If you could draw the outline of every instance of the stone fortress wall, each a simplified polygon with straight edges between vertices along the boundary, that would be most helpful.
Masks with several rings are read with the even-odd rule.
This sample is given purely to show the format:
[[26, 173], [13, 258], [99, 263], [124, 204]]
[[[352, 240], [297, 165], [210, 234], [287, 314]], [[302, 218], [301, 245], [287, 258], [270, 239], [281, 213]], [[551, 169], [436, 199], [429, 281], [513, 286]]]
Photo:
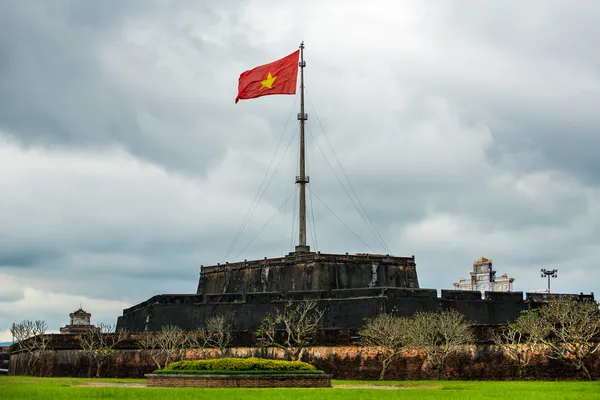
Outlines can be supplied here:
[[157, 295], [144, 302], [125, 310], [118, 320], [117, 328], [135, 332], [160, 330], [162, 325], [177, 325], [186, 330], [196, 328], [202, 325], [206, 319], [214, 315], [224, 315], [230, 318], [233, 329], [237, 331], [256, 331], [263, 317], [277, 308], [281, 308], [289, 301], [316, 299], [325, 311], [322, 329], [357, 329], [363, 326], [365, 318], [369, 318], [381, 313], [391, 313], [398, 316], [410, 316], [419, 311], [433, 311], [454, 308], [464, 314], [467, 320], [476, 325], [492, 325], [505, 324], [517, 318], [521, 311], [537, 307], [556, 296], [570, 296], [580, 299], [593, 299], [593, 295], [564, 295], [541, 293], [526, 293], [524, 298], [523, 292], [486, 292], [483, 299], [479, 291], [442, 290], [439, 298], [435, 289], [415, 289], [378, 287], [363, 289], [343, 289], [327, 291], [322, 290], [289, 292], [232, 293], [205, 295]]
[[160, 294], [125, 310], [118, 319], [117, 328], [135, 332], [160, 330], [163, 325], [176, 325], [187, 330], [201, 326], [207, 318], [217, 315], [228, 316], [235, 331], [255, 331], [264, 316], [291, 301], [315, 299], [325, 311], [321, 329], [346, 329], [355, 330], [363, 326], [365, 318], [370, 318], [380, 313], [389, 313], [399, 316], [410, 316], [419, 311], [433, 311], [454, 308], [461, 312], [472, 324], [485, 325], [505, 324], [516, 319], [523, 310], [533, 308], [555, 296], [568, 296], [593, 299], [593, 295], [530, 293], [514, 292], [488, 292], [442, 289], [439, 297], [436, 289], [420, 289], [417, 276], [415, 258], [373, 254], [339, 255], [310, 252], [306, 253], [291, 253], [284, 257], [202, 267], [196, 294]]

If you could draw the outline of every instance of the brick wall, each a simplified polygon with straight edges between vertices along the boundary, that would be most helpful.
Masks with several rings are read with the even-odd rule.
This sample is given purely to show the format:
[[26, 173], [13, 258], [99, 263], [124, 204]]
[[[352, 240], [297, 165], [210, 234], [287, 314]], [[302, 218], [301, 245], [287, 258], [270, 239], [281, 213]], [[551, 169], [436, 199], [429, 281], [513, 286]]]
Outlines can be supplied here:
[[[357, 346], [316, 346], [306, 350], [302, 359], [338, 379], [377, 379], [381, 368], [381, 359], [376, 349]], [[491, 345], [468, 346], [448, 359], [446, 378], [466, 380], [508, 380], [517, 378], [517, 368], [498, 347]], [[80, 350], [55, 350], [45, 363], [38, 363], [32, 375], [45, 376], [60, 376], [83, 377], [95, 375], [95, 368]], [[151, 359], [144, 351], [129, 349], [119, 351], [112, 360], [103, 367], [102, 377], [124, 377], [139, 378], [157, 369]], [[401, 355], [390, 364], [386, 379], [410, 380], [437, 379], [437, 374], [423, 354], [406, 348]], [[537, 357], [525, 372], [525, 379], [547, 379], [551, 380], [582, 379], [582, 374], [564, 361]], [[265, 349], [250, 347], [237, 347], [227, 349], [226, 357], [257, 357], [283, 359], [285, 354], [279, 349]], [[23, 353], [11, 353], [10, 375], [28, 375], [26, 368], [28, 355]], [[587, 367], [594, 379], [600, 379], [600, 352], [597, 352], [586, 361]], [[185, 359], [199, 359], [219, 356], [216, 351], [188, 350]]]
[[148, 386], [155, 387], [190, 387], [213, 388], [235, 388], [240, 387], [261, 388], [270, 387], [274, 388], [281, 387], [331, 387], [331, 375], [318, 375], [296, 374], [274, 375], [177, 375], [147, 374]]

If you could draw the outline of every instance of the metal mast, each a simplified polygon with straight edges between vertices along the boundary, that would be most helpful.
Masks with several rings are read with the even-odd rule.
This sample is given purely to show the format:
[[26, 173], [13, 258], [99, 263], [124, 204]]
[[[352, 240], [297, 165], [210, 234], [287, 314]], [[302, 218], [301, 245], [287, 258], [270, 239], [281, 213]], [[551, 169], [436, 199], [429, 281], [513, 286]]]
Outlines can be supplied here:
[[305, 122], [308, 118], [308, 114], [305, 113], [304, 104], [304, 81], [303, 70], [306, 65], [303, 56], [304, 44], [302, 41], [300, 45], [300, 59], [299, 63], [300, 71], [300, 113], [297, 114], [297, 117], [300, 122], [300, 175], [296, 177], [296, 183], [300, 185], [299, 189], [299, 243], [296, 247], [296, 252], [309, 252], [310, 250], [306, 243], [306, 198], [305, 194], [306, 190], [306, 186], [309, 182], [309, 178], [305, 173]]

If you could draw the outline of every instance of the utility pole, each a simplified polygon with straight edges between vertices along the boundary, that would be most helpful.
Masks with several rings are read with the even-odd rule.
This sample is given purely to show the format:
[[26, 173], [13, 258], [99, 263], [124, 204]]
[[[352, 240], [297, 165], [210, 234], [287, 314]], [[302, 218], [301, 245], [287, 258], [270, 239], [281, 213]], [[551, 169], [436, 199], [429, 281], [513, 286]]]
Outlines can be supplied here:
[[304, 46], [303, 42], [299, 45], [300, 51], [300, 59], [299, 63], [300, 71], [300, 113], [297, 114], [297, 118], [300, 122], [300, 175], [296, 177], [296, 183], [300, 185], [299, 189], [299, 243], [296, 247], [295, 251], [298, 253], [305, 252], [309, 252], [310, 250], [306, 243], [306, 186], [309, 182], [309, 178], [305, 172], [305, 122], [308, 118], [308, 114], [305, 113], [304, 98], [304, 80], [303, 69], [307, 66], [303, 56]]
[[557, 274], [558, 270], [557, 269], [551, 270], [541, 269], [541, 276], [542, 278], [547, 277], [548, 281], [547, 288], [547, 292], [550, 293], [550, 278], [557, 278]]

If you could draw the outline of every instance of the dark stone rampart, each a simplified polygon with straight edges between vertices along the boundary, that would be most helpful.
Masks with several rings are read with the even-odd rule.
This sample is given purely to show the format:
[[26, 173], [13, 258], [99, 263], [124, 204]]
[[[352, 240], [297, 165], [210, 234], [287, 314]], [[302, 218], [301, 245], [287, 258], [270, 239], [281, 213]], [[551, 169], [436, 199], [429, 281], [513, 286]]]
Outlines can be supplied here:
[[399, 316], [411, 316], [419, 311], [430, 312], [453, 308], [464, 314], [467, 320], [474, 324], [504, 324], [517, 318], [522, 311], [536, 306], [556, 296], [552, 294], [527, 293], [525, 300], [522, 292], [486, 292], [483, 297], [479, 291], [442, 290], [439, 298], [436, 289], [419, 289], [414, 257], [399, 257], [375, 254], [338, 255], [311, 252], [307, 253], [291, 253], [285, 257], [229, 263], [202, 267], [196, 294], [166, 294], [158, 295], [125, 310], [118, 319], [117, 328], [135, 332], [160, 330], [164, 325], [175, 325], [187, 330], [198, 328], [209, 318], [216, 315], [225, 315], [231, 321], [234, 331], [256, 331], [263, 317], [291, 301], [317, 300], [320, 308], [325, 311], [322, 322], [322, 329], [343, 329], [356, 330], [364, 325], [364, 320], [380, 313], [389, 313]]
[[[325, 310], [322, 323], [323, 329], [357, 329], [364, 325], [364, 319], [372, 317], [380, 313], [389, 313], [399, 316], [410, 316], [419, 311], [431, 312], [446, 309], [455, 309], [464, 314], [467, 320], [474, 324], [505, 324], [516, 319], [523, 310], [537, 307], [554, 296], [540, 296], [539, 294], [527, 293], [524, 300], [522, 292], [503, 293], [493, 292], [486, 292], [483, 299], [480, 292], [443, 290], [439, 299], [435, 289], [422, 289], [384, 288], [348, 289], [325, 291], [299, 291], [284, 293], [280, 292], [210, 295], [160, 295], [124, 311], [118, 319], [117, 328], [135, 332], [160, 330], [162, 325], [176, 325], [188, 330], [200, 327], [207, 318], [216, 315], [226, 315], [231, 321], [233, 329], [241, 331], [256, 331], [263, 317], [277, 308], [281, 308], [289, 301], [300, 301], [308, 299], [317, 299], [320, 308]], [[578, 298], [593, 298], [593, 295], [566, 295]]]
[[221, 264], [213, 266], [202, 266], [197, 294], [249, 293], [258, 292], [282, 292], [311, 291], [376, 287], [419, 288], [414, 257], [399, 257], [373, 254], [341, 255], [314, 253], [292, 253], [286, 257]]

